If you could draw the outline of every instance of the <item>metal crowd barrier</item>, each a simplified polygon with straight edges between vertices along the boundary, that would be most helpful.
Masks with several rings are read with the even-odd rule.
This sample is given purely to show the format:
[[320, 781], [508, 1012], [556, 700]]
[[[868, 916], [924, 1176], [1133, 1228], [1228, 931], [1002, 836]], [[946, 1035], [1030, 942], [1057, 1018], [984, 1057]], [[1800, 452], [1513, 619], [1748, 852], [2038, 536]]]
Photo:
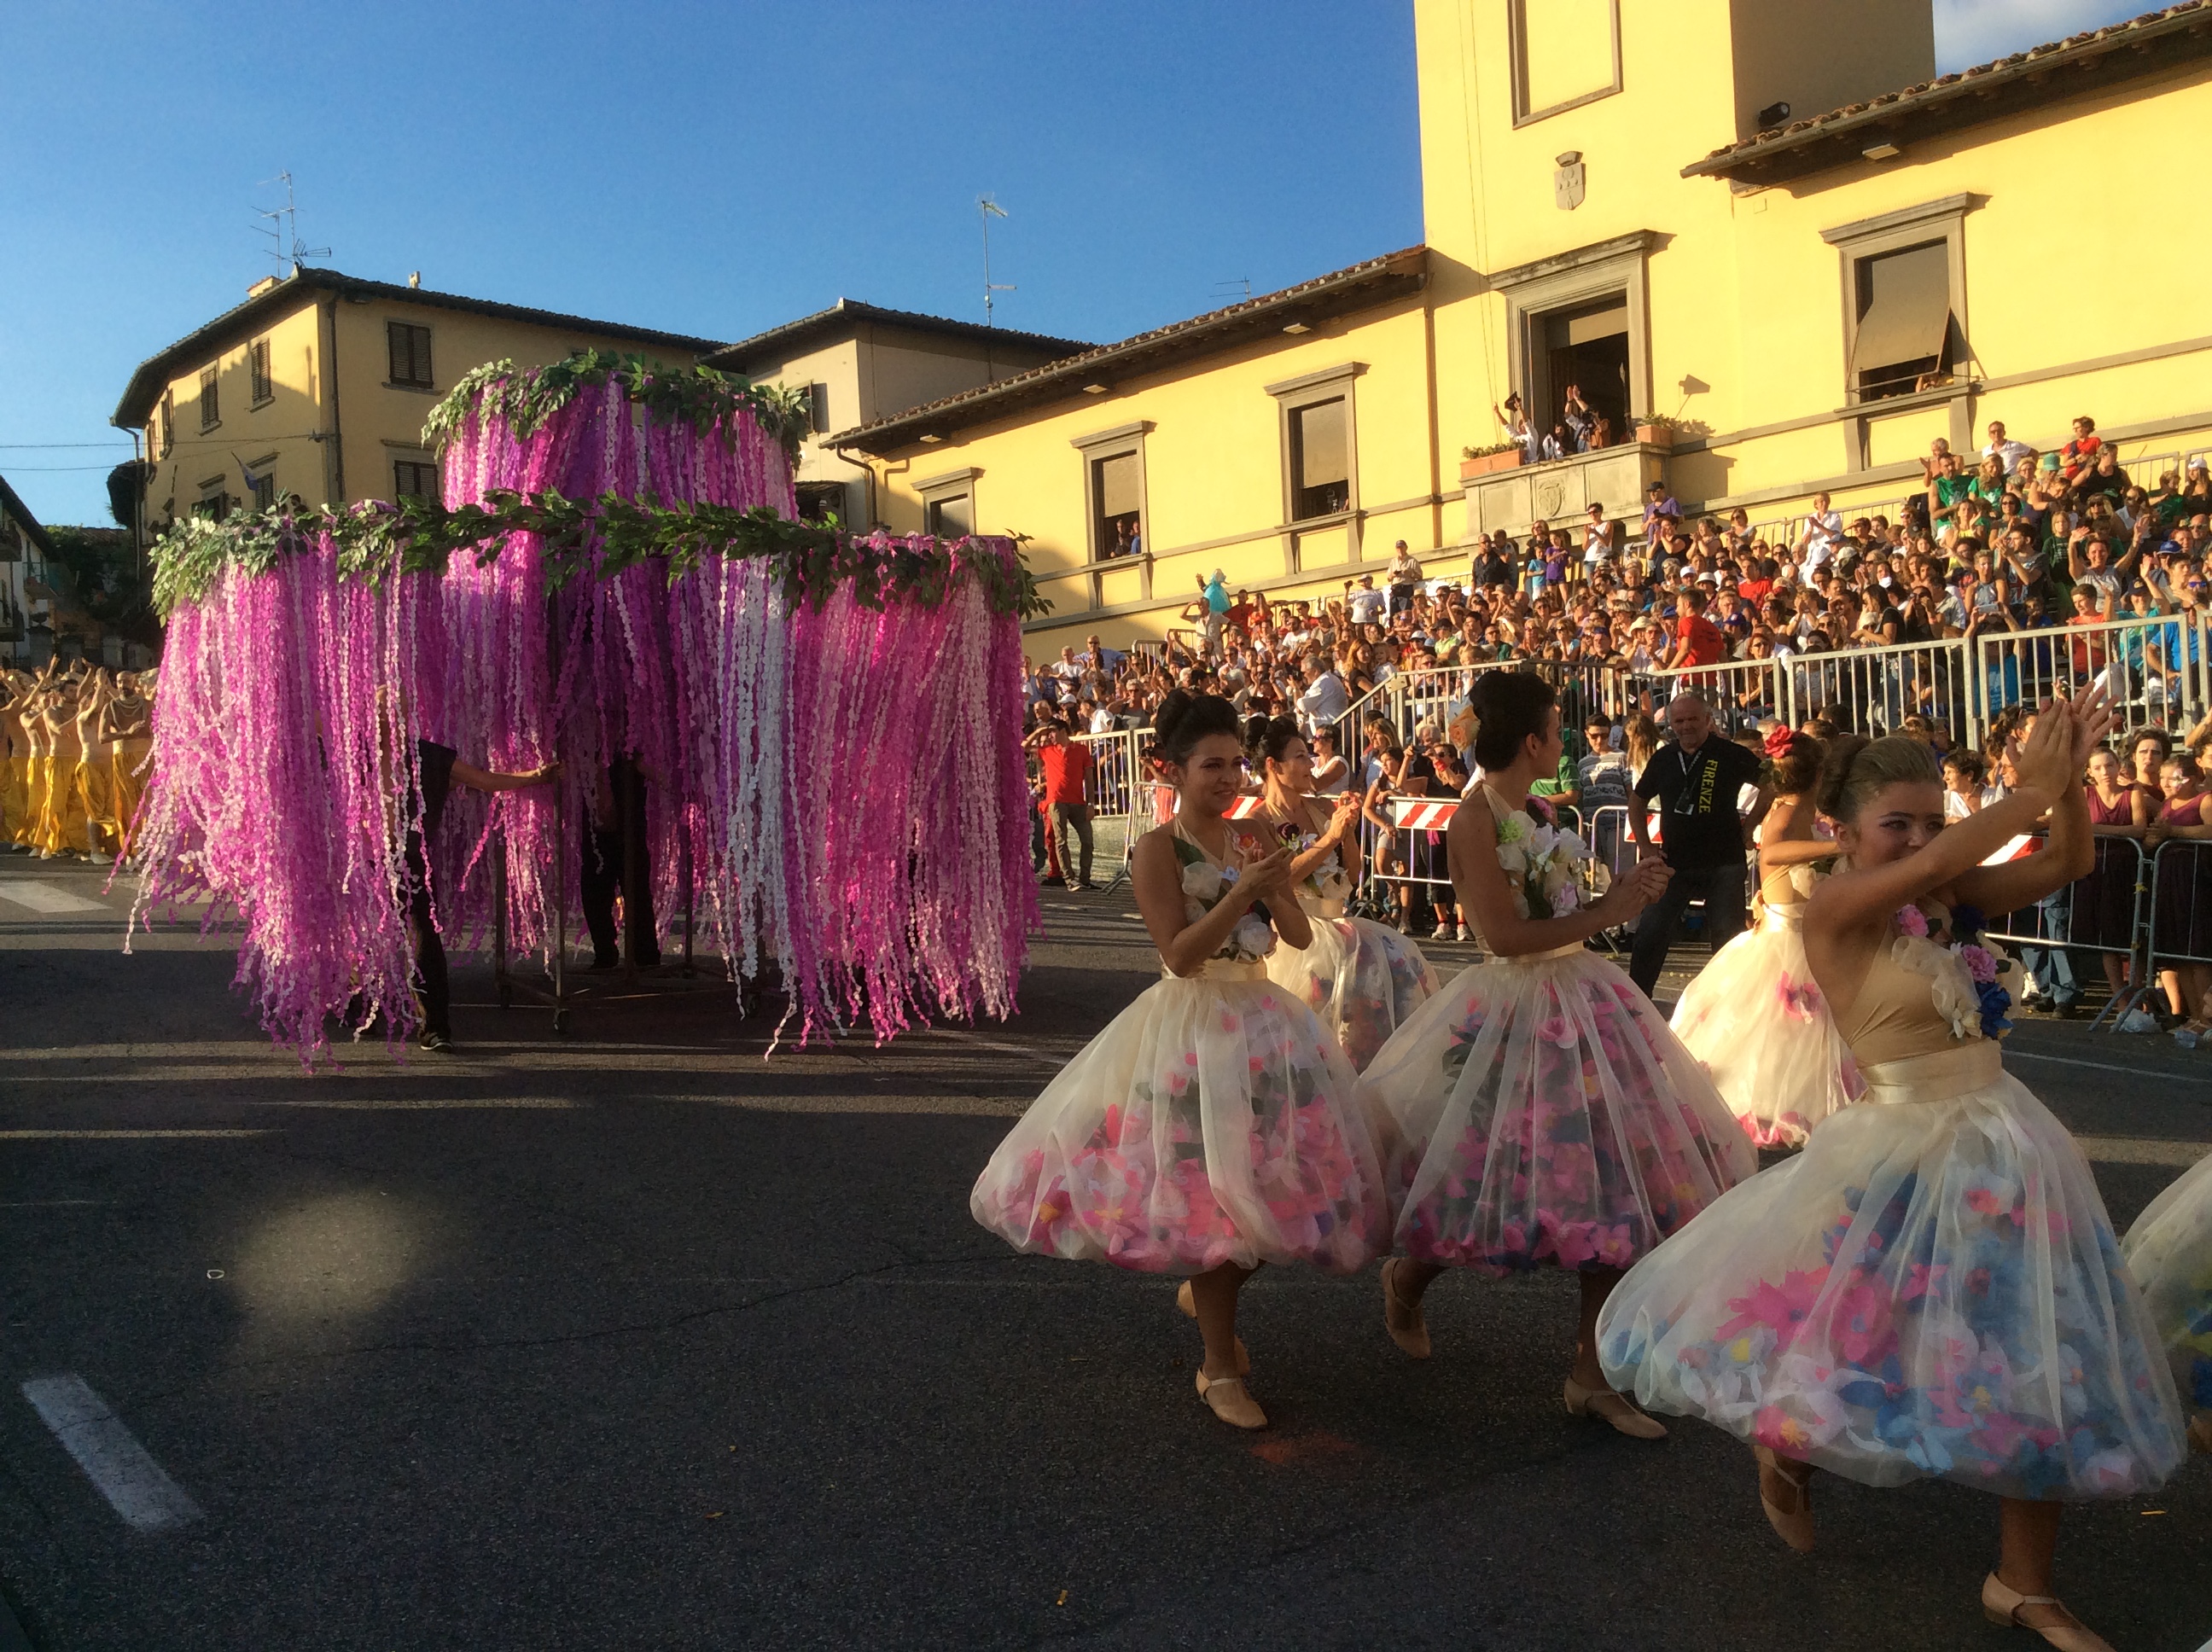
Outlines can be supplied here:
[[2033, 705], [2058, 693], [2078, 694], [2100, 683], [2110, 690], [2124, 727], [2152, 722], [2185, 729], [2212, 708], [2212, 613], [2192, 616], [2174, 614], [2023, 631], [1999, 631], [1974, 639], [1978, 664], [1974, 685], [1982, 701], [1984, 719], [2013, 704]]
[[2137, 839], [2102, 834], [2096, 838], [2096, 863], [2091, 872], [2030, 907], [1991, 917], [1984, 937], [2019, 948], [2032, 976], [2045, 965], [2045, 955], [2057, 954], [2051, 966], [2063, 969], [2077, 995], [2081, 987], [2070, 955], [2118, 956], [2130, 959], [2130, 985], [2114, 993], [2091, 1028], [2117, 1029], [2120, 1019], [2154, 987], [2148, 963], [2150, 863]]
[[[2148, 901], [2146, 987], [2160, 969], [2177, 964], [2212, 965], [2212, 841], [2170, 839], [2159, 845], [2153, 857]], [[2185, 1002], [2185, 1011], [2192, 1017], [2204, 1013], [2202, 1002]]]

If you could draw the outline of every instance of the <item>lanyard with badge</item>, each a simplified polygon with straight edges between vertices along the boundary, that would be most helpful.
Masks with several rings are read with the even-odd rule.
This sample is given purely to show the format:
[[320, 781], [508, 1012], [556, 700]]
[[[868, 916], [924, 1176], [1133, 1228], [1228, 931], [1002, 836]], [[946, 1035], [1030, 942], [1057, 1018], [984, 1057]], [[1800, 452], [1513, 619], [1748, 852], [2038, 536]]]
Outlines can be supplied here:
[[1672, 812], [1685, 816], [1694, 816], [1698, 811], [1696, 805], [1697, 788], [1691, 784], [1691, 778], [1695, 769], [1707, 761], [1702, 754], [1684, 753], [1678, 746], [1677, 755], [1682, 767], [1683, 784]]

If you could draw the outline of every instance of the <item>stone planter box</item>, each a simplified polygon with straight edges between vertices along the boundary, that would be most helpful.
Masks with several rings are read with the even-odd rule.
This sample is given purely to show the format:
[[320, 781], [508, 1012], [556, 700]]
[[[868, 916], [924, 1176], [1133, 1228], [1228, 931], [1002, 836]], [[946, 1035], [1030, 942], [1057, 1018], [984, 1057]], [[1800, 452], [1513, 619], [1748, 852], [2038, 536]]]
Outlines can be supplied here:
[[1638, 444], [1655, 447], [1663, 451], [1670, 451], [1673, 444], [1674, 430], [1672, 426], [1638, 423], [1634, 429], [1634, 440]]
[[1478, 477], [1519, 467], [1524, 458], [1523, 449], [1515, 446], [1497, 452], [1461, 459], [1459, 476], [1462, 483], [1469, 483]]

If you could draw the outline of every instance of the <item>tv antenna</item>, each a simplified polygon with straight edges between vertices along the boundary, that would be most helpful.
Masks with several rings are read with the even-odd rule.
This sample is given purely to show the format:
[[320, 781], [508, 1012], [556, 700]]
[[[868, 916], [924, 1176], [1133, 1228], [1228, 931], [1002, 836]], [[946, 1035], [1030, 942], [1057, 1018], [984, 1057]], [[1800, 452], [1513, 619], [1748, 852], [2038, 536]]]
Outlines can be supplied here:
[[286, 169], [270, 180], [262, 180], [262, 186], [281, 182], [285, 189], [285, 203], [282, 207], [265, 210], [257, 209], [257, 216], [270, 221], [276, 227], [265, 228], [256, 225], [257, 232], [269, 236], [276, 245], [267, 253], [282, 264], [287, 264], [296, 272], [307, 258], [331, 257], [331, 247], [308, 248], [297, 235], [293, 175]]
[[989, 222], [994, 216], [1003, 219], [1010, 216], [988, 193], [977, 197], [977, 205], [981, 223], [983, 252], [984, 298], [987, 326], [994, 325], [993, 315], [994, 295], [997, 292], [1018, 290], [1014, 284], [994, 284], [990, 278], [989, 253]]
[[1210, 296], [1218, 300], [1249, 300], [1251, 295], [1251, 285], [1249, 276], [1241, 276], [1214, 282], [1210, 290]]

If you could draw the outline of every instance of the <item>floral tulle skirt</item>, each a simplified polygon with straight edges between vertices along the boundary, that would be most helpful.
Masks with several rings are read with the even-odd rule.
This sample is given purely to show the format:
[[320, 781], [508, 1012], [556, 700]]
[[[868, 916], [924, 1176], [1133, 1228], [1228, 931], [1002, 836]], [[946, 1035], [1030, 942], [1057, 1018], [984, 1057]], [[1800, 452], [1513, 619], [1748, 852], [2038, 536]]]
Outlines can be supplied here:
[[1395, 1030], [1439, 988], [1437, 973], [1413, 939], [1369, 919], [1309, 914], [1313, 941], [1303, 951], [1279, 944], [1266, 961], [1268, 978], [1307, 1005], [1340, 1042], [1356, 1068], [1364, 1071]]
[[1657, 1010], [1619, 968], [1579, 947], [1537, 959], [1495, 959], [1463, 971], [1403, 1024], [1366, 1071], [1361, 1087], [1391, 1115], [1400, 1138], [1394, 1173], [1402, 1201], [1395, 1237], [1414, 1259], [1502, 1273], [1540, 1266], [1626, 1267], [1755, 1169], [1755, 1153], [1703, 1070], [1671, 1032]]
[[2201, 1160], [2153, 1200], [2130, 1230], [2122, 1244], [2123, 1254], [2142, 1291], [2154, 1330], [2166, 1347], [2171, 1370], [2185, 1406], [2212, 1412], [2212, 1157]]
[[1303, 1262], [1335, 1272], [1353, 1272], [1390, 1247], [1380, 1132], [1363, 1108], [1351, 1063], [1311, 1011], [1251, 966], [1214, 963], [1209, 977], [1164, 980], [1147, 989], [1057, 1074], [994, 1153], [970, 1195], [975, 1218], [1023, 1252], [1101, 1260], [1142, 1272], [1201, 1272], [1224, 1263]]
[[1993, 1046], [1973, 1046], [1894, 1065], [1923, 1072], [1917, 1090], [1941, 1099], [1894, 1100], [1889, 1082], [1819, 1127], [1799, 1156], [1756, 1175], [1633, 1269], [1611, 1295], [1599, 1321], [1600, 1353], [1608, 1379], [1651, 1411], [1700, 1417], [1747, 1440], [1872, 1486], [1939, 1477], [2015, 1498], [2122, 1497], [2160, 1485], [2184, 1455], [2183, 1424], [2158, 1339], [2120, 1253], [2087, 1165], [2060, 1123], [1998, 1064]]
[[1801, 931], [1784, 919], [1771, 916], [1759, 929], [1737, 936], [1717, 953], [1685, 990], [1671, 1017], [1672, 1029], [1699, 1061], [1753, 1142], [1762, 1148], [1800, 1145], [1814, 1126], [1852, 1100], [1861, 1087], [1856, 1066], [1808, 969]]

